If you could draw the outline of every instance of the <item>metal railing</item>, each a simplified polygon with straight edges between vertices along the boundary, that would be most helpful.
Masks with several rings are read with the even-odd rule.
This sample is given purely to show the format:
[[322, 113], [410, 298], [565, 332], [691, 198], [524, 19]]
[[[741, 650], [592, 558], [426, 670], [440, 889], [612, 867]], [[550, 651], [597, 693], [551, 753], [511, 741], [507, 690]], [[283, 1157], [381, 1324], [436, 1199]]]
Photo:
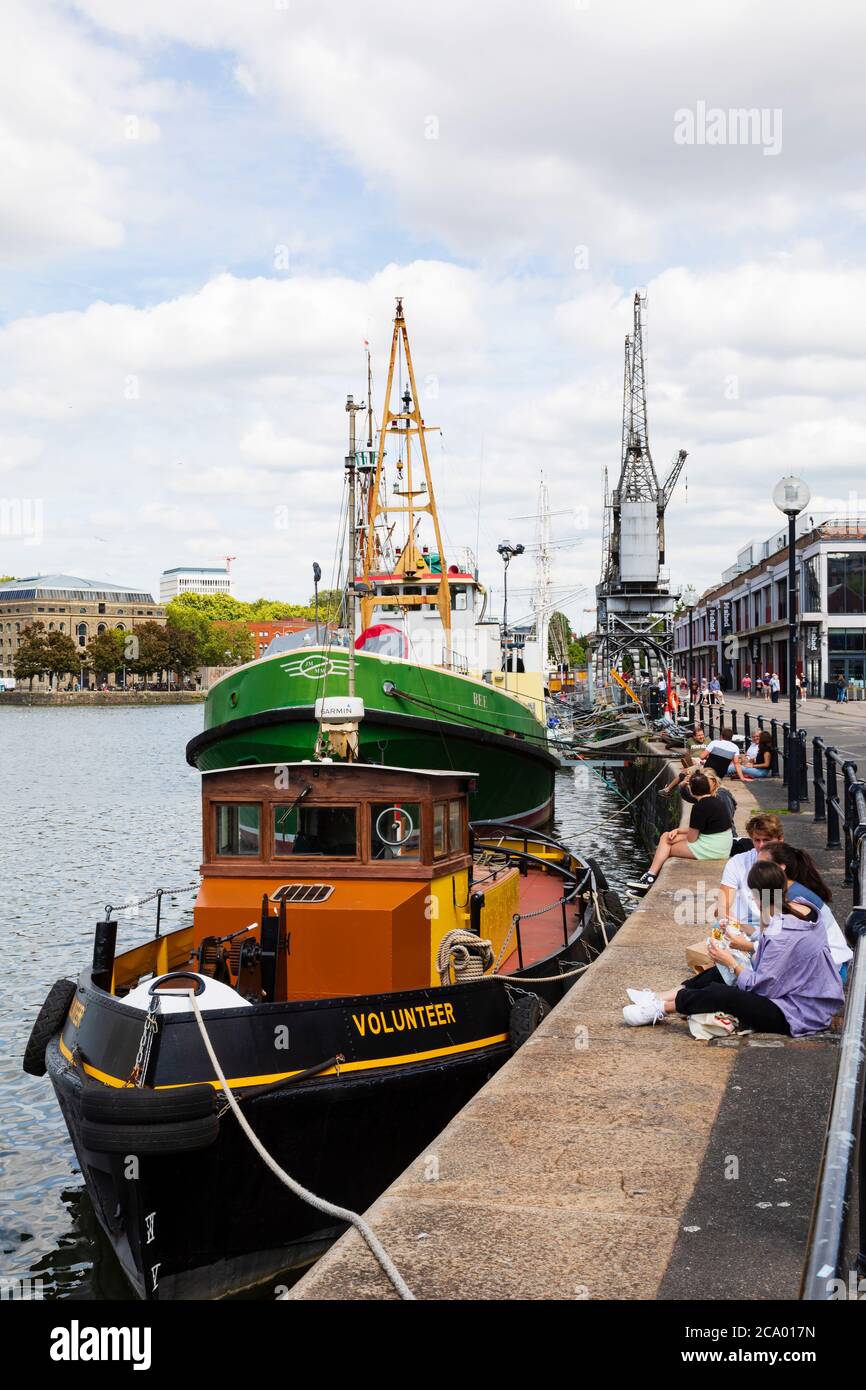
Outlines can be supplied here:
[[[827, 822], [827, 849], [844, 849], [845, 882], [852, 884], [854, 906], [846, 921], [846, 934], [855, 954], [849, 966], [845, 1015], [830, 1114], [819, 1174], [800, 1295], [806, 1301], [826, 1301], [858, 1297], [858, 1280], [866, 1274], [866, 1142], [863, 1087], [866, 1082], [866, 783], [858, 780], [855, 760], [817, 736], [813, 741], [814, 820]], [[859, 1212], [859, 1230], [854, 1230], [854, 1212]]]

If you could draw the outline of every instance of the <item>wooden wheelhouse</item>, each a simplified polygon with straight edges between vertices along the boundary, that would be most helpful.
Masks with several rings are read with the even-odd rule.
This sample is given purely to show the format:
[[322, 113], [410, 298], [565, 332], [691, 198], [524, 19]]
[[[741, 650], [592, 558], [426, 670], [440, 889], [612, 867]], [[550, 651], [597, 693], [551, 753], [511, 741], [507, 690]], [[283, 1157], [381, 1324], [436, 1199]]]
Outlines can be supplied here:
[[[499, 950], [518, 907], [518, 869], [506, 866], [473, 886], [467, 803], [474, 779], [467, 773], [412, 772], [360, 763], [310, 763], [227, 769], [202, 776], [203, 820], [202, 884], [194, 911], [193, 943], [203, 971], [226, 981], [246, 996], [271, 1002], [369, 994], [439, 985], [437, 953], [444, 934], [483, 919], [483, 933]], [[270, 937], [280, 937], [278, 971], [247, 974], [243, 965], [269, 946]]]

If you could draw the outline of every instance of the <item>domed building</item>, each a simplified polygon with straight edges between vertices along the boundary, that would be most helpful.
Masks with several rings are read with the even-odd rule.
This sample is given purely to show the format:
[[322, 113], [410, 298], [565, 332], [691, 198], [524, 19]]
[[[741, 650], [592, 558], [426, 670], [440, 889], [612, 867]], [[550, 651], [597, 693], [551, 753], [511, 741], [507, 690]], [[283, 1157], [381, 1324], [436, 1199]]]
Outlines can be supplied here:
[[[44, 622], [46, 631], [57, 630], [71, 637], [83, 651], [93, 637], [109, 628], [132, 632], [137, 624], [149, 621], [165, 624], [165, 609], [157, 604], [150, 593], [105, 581], [96, 581], [63, 574], [53, 574], [19, 578], [0, 584], [0, 677], [14, 677], [13, 660], [23, 629], [38, 621]], [[34, 689], [47, 687], [47, 682], [41, 678], [34, 680]]]

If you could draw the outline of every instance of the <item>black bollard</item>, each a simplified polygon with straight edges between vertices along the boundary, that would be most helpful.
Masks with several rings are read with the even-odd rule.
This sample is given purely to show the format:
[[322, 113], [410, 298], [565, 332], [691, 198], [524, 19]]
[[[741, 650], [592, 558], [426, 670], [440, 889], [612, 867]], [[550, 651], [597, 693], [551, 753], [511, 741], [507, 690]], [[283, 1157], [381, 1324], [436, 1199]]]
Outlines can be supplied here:
[[107, 917], [104, 920], [97, 922], [94, 943], [92, 969], [93, 984], [106, 992], [110, 991], [113, 974], [118, 922]]

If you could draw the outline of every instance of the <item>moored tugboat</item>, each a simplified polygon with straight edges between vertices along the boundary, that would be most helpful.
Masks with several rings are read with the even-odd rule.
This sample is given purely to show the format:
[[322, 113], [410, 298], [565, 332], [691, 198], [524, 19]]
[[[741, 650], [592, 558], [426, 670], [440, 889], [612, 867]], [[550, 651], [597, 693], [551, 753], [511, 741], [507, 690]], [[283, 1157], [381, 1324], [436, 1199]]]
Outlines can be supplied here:
[[192, 923], [120, 954], [115, 950], [116, 921], [97, 925], [92, 968], [52, 988], [31, 1034], [24, 1069], [51, 1077], [96, 1212], [136, 1293], [144, 1299], [220, 1297], [313, 1260], [342, 1228], [286, 1190], [255, 1153], [225, 1101], [189, 999], [194, 990], [206, 1032], [233, 1094], [264, 1147], [293, 1177], [328, 1200], [362, 1212], [529, 1035], [618, 926], [615, 909], [605, 924], [594, 869], [538, 833], [493, 824], [473, 831], [467, 815], [474, 775], [325, 760], [217, 769], [202, 775], [204, 864]]

